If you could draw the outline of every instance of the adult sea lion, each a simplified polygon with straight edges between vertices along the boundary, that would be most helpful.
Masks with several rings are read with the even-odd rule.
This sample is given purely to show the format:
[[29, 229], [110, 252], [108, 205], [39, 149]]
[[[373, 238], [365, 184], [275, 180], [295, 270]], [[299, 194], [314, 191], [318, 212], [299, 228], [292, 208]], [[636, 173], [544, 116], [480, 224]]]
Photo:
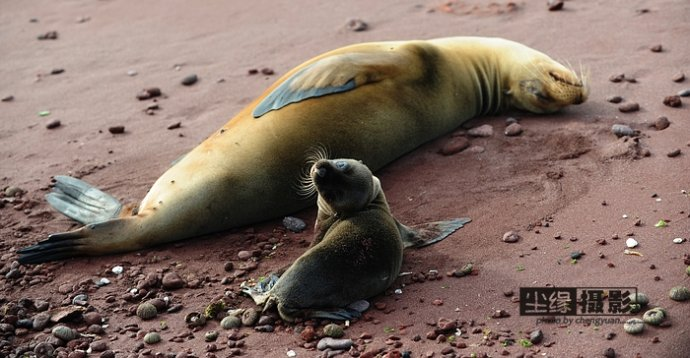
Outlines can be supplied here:
[[290, 323], [297, 317], [316, 317], [334, 319], [350, 319], [359, 315], [358, 302], [381, 293], [393, 283], [400, 271], [405, 247], [424, 246], [441, 240], [465, 224], [470, 219], [457, 219], [426, 224], [417, 229], [400, 224], [392, 215], [379, 181], [363, 163], [350, 159], [320, 160], [312, 166], [310, 177], [318, 193], [317, 203], [318, 207], [316, 236], [309, 249], [302, 255], [275, 281], [268, 284], [269, 288], [261, 283], [254, 289], [246, 289], [258, 305], [264, 305], [264, 310], [276, 306], [281, 317]]
[[124, 208], [116, 199], [76, 179], [58, 175], [55, 191], [46, 198], [57, 210], [86, 225], [77, 230], [49, 235], [48, 239], [19, 251], [21, 263], [36, 263], [81, 255], [99, 255], [133, 250], [258, 222], [290, 213], [314, 204], [314, 198], [299, 194], [295, 189], [310, 152], [320, 146], [327, 148], [332, 157], [354, 157], [363, 160], [374, 171], [422, 144], [454, 129], [465, 120], [480, 115], [493, 114], [512, 107], [539, 113], [551, 113], [571, 104], [581, 104], [588, 96], [587, 86], [578, 75], [540, 52], [518, 43], [498, 38], [455, 37], [423, 41], [378, 42], [352, 45], [317, 56], [288, 72], [236, 116], [175, 164], [158, 179], [141, 202], [133, 208]]

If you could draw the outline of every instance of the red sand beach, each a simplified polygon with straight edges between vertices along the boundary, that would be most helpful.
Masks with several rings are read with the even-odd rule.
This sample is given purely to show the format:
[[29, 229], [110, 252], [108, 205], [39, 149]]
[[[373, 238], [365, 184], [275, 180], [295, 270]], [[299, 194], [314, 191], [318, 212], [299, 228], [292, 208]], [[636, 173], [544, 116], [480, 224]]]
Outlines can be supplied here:
[[[467, 216], [474, 220], [441, 243], [406, 252], [402, 270], [413, 274], [399, 279], [387, 293], [372, 299], [373, 307], [344, 331], [356, 345], [341, 356], [434, 357], [600, 357], [685, 357], [690, 349], [690, 303], [670, 300], [668, 291], [675, 286], [689, 286], [690, 242], [690, 97], [681, 97], [681, 107], [664, 105], [664, 98], [689, 88], [690, 64], [690, 5], [684, 1], [565, 1], [562, 10], [550, 11], [545, 1], [500, 2], [470, 1], [349, 1], [345, 2], [285, 1], [45, 1], [3, 1], [0, 5], [0, 98], [0, 185], [22, 189], [20, 197], [4, 196], [0, 210], [0, 285], [0, 356], [34, 350], [39, 342], [54, 342], [49, 329], [62, 323], [79, 330], [83, 336], [54, 353], [62, 357], [80, 357], [90, 347], [93, 357], [225, 357], [237, 354], [249, 357], [309, 357], [329, 354], [315, 349], [324, 322], [271, 323], [274, 332], [258, 332], [249, 326], [231, 334], [214, 321], [194, 330], [185, 327], [184, 316], [222, 298], [232, 308], [254, 306], [250, 299], [239, 294], [240, 282], [276, 271], [298, 257], [311, 242], [315, 208], [293, 214], [309, 223], [306, 231], [297, 234], [286, 231], [280, 220], [131, 253], [29, 266], [16, 265], [16, 251], [53, 233], [75, 228], [75, 223], [52, 210], [43, 199], [54, 175], [74, 175], [129, 203], [137, 201], [168, 166], [228, 120], [280, 76], [303, 61], [328, 50], [358, 42], [459, 36], [499, 36], [526, 44], [589, 74], [590, 100], [551, 116], [517, 112], [469, 121], [463, 129], [488, 124], [494, 128], [490, 137], [469, 137], [470, 148], [448, 157], [438, 152], [453, 137], [449, 134], [426, 144], [378, 172], [394, 216], [408, 224]], [[569, 316], [570, 322], [545, 322], [518, 312], [520, 287], [635, 287], [668, 312], [667, 327], [648, 326], [641, 335], [626, 334], [622, 324], [629, 316]], [[38, 330], [19, 322], [45, 311], [81, 309], [92, 312], [87, 320], [52, 323]], [[139, 302], [163, 294], [181, 309], [144, 322], [133, 314]], [[156, 86], [164, 91], [156, 109], [135, 97], [143, 88]], [[640, 132], [635, 138], [617, 138], [611, 131], [612, 124], [625, 124]], [[520, 136], [504, 136], [507, 117], [517, 118], [524, 131]], [[183, 288], [163, 289], [159, 279], [171, 272], [180, 277]], [[263, 249], [271, 258], [242, 260], [237, 253]], [[144, 346], [143, 335], [152, 330], [160, 331], [162, 343]], [[459, 278], [446, 275], [472, 262], [474, 274]], [[353, 31], [346, 26], [353, 17], [369, 24], [365, 31]], [[539, 329], [544, 339], [526, 348], [524, 339]], [[628, 237], [636, 239], [638, 255], [624, 255]], [[503, 234], [512, 230], [522, 237], [517, 243], [502, 243]], [[179, 82], [192, 73], [200, 80], [190, 87]], [[640, 110], [624, 113], [618, 107], [635, 102]], [[205, 342], [205, 332], [220, 331], [215, 343]], [[110, 134], [109, 127], [124, 126], [124, 134]], [[439, 326], [450, 322], [460, 329], [442, 330]], [[36, 39], [52, 30], [57, 39]], [[663, 115], [671, 123], [666, 129], [657, 119]], [[72, 302], [79, 294], [87, 294], [86, 302]], [[316, 324], [316, 338], [304, 328]], [[612, 96], [622, 96], [622, 103], [609, 103]], [[108, 278], [110, 285], [96, 286], [99, 279]], [[116, 265], [124, 268], [119, 276], [111, 272]], [[570, 256], [575, 251], [585, 253], [575, 261]], [[61, 125], [51, 129], [45, 127], [58, 119]]]

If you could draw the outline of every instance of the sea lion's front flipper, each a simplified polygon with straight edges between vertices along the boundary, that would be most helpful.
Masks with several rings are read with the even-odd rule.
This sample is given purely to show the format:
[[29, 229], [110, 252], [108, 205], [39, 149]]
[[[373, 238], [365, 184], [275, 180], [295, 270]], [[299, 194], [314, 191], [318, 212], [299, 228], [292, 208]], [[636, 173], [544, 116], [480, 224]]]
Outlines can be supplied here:
[[403, 57], [393, 52], [388, 53], [357, 52], [334, 55], [320, 59], [304, 67], [286, 79], [263, 99], [254, 109], [252, 114], [256, 119], [273, 110], [277, 110], [290, 104], [317, 97], [349, 91], [366, 84], [380, 81], [387, 76], [392, 75], [392, 69], [399, 68]]
[[433, 244], [442, 240], [471, 221], [471, 218], [459, 218], [451, 220], [434, 222], [421, 224], [409, 227], [396, 221], [401, 233], [402, 240], [405, 248], [413, 247], [418, 248]]
[[68, 176], [55, 176], [55, 185], [52, 192], [46, 195], [46, 199], [50, 205], [58, 211], [74, 220], [84, 224], [104, 221], [118, 216], [122, 208], [122, 206], [118, 200], [110, 195], [96, 188], [81, 180]]

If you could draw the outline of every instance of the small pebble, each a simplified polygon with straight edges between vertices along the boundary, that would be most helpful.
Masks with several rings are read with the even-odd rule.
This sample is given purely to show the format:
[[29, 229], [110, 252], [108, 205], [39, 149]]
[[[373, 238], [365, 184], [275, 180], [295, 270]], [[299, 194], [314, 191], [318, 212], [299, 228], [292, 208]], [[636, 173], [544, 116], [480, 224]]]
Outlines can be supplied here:
[[625, 75], [623, 74], [619, 74], [617, 75], [613, 75], [609, 77], [609, 81], [612, 82], [617, 83], [622, 81], [625, 79]]
[[56, 75], [64, 73], [66, 71], [62, 68], [55, 68], [51, 70], [50, 74], [52, 75]]
[[626, 333], [633, 334], [638, 334], [644, 331], [644, 327], [645, 327], [644, 321], [638, 318], [631, 318], [625, 322], [623, 327]]
[[653, 52], [658, 53], [663, 51], [663, 48], [661, 44], [653, 46], [649, 49]]
[[680, 72], [678, 73], [672, 77], [672, 81], [679, 83], [684, 81], [685, 79], [685, 74], [682, 72]]
[[254, 326], [258, 321], [260, 317], [260, 313], [253, 308], [248, 308], [242, 313], [241, 320], [243, 325], [246, 326]]
[[191, 74], [185, 77], [181, 80], [181, 84], [185, 86], [190, 86], [194, 84], [198, 81], [198, 76], [195, 74]]
[[43, 34], [37, 36], [37, 39], [40, 40], [54, 40], [58, 39], [59, 36], [57, 31], [50, 31]]
[[128, 70], [127, 73], [128, 76], [132, 77], [137, 75], [139, 73], [135, 70]]
[[468, 130], [468, 135], [474, 137], [489, 137], [493, 135], [493, 128], [490, 124], [485, 124]]
[[169, 130], [177, 129], [181, 128], [181, 122], [177, 122], [172, 124], [171, 124], [166, 128]]
[[538, 329], [531, 332], [530, 335], [529, 339], [531, 343], [535, 344], [539, 344], [543, 339], [543, 332], [540, 330]]
[[520, 240], [522, 238], [521, 237], [517, 232], [513, 231], [509, 231], [505, 233], [502, 238], [502, 241], [508, 243], [514, 243]]
[[658, 130], [662, 130], [668, 128], [670, 124], [670, 122], [667, 117], [663, 116], [661, 116], [657, 118], [654, 123], [654, 127]]
[[362, 20], [357, 18], [351, 18], [353, 19], [348, 19], [346, 24], [346, 28], [351, 31], [358, 32], [364, 31], [368, 29], [368, 24]]
[[10, 95], [3, 97], [1, 101], [4, 102], [10, 102], [14, 100], [14, 96], [13, 95]]
[[209, 331], [204, 334], [204, 338], [206, 342], [211, 342], [215, 341], [218, 337], [219, 333], [217, 331], [213, 330], [212, 330], [210, 331]]
[[125, 132], [125, 127], [123, 126], [112, 126], [108, 128], [108, 131], [112, 134], [121, 134]]
[[560, 0], [547, 0], [547, 4], [549, 12], [550, 11], [557, 11], [562, 9], [564, 5], [564, 1]]
[[682, 103], [680, 97], [681, 96], [675, 95], [671, 96], [668, 96], [664, 98], [663, 103], [664, 105], [677, 108], [682, 106]]
[[469, 147], [470, 144], [468, 139], [466, 137], [459, 136], [453, 137], [448, 140], [439, 151], [439, 153], [445, 156], [453, 155], [462, 151]]
[[615, 96], [610, 96], [606, 98], [606, 101], [610, 102], [615, 104], [620, 103], [624, 100], [623, 99], [621, 96], [613, 95]]
[[170, 290], [178, 289], [184, 287], [185, 282], [177, 273], [173, 272], [167, 272], [162, 278], [161, 283], [163, 288]]
[[609, 347], [610, 348], [605, 349], [603, 356], [607, 358], [616, 358], [616, 354], [614, 349]]
[[296, 217], [288, 216], [283, 219], [282, 223], [288, 230], [293, 232], [298, 233], [302, 232], [306, 227], [306, 223], [302, 220]]
[[673, 239], [673, 243], [678, 244], [682, 244], [684, 241], [684, 239], [679, 237]]
[[273, 69], [269, 68], [262, 68], [260, 72], [264, 75], [273, 75], [275, 73]]
[[97, 341], [93, 341], [89, 346], [90, 347], [92, 351], [98, 352], [102, 352], [108, 349], [108, 346], [106, 341], [102, 340], [95, 340]]
[[671, 158], [673, 158], [679, 156], [681, 153], [681, 148], [680, 150], [679, 148], [667, 153], [667, 156]]
[[237, 255], [240, 260], [247, 260], [252, 257], [252, 253], [251, 251], [241, 250], [243, 251], [239, 251]]
[[495, 310], [493, 314], [490, 316], [493, 318], [504, 318], [512, 316], [506, 311], [501, 309], [502, 310]]
[[677, 95], [680, 97], [689, 97], [690, 95], [690, 88], [686, 89], [685, 89], [678, 92]]
[[669, 293], [669, 296], [672, 300], [681, 302], [684, 301], [690, 300], [690, 291], [687, 287], [681, 286], [676, 286], [671, 289]]
[[612, 133], [618, 137], [629, 136], [633, 136], [635, 135], [635, 131], [630, 127], [626, 125], [620, 124], [614, 124], [611, 129]]
[[629, 248], [634, 248], [638, 246], [638, 242], [633, 238], [630, 238], [626, 239], [626, 246]]
[[519, 123], [513, 123], [509, 125], [505, 128], [504, 134], [507, 136], [517, 136], [519, 135], [524, 131]]
[[119, 266], [114, 266], [111, 270], [112, 273], [116, 275], [119, 275], [123, 273], [124, 271], [124, 270], [123, 266], [121, 266], [117, 265]]
[[329, 348], [335, 350], [348, 350], [353, 345], [353, 341], [349, 339], [337, 339], [326, 337], [320, 340], [317, 345], [317, 350], [325, 350]]
[[635, 102], [629, 102], [624, 104], [623, 104], [618, 107], [619, 111], [623, 113], [629, 113], [634, 112], [639, 110], [640, 108], [639, 104]]
[[162, 95], [162, 91], [157, 87], [151, 87], [143, 90], [139, 93], [135, 97], [140, 100], [145, 100], [161, 96]]
[[324, 326], [323, 331], [324, 336], [329, 337], [336, 338], [340, 338], [344, 336], [344, 332], [343, 327], [337, 324], [333, 323]]
[[580, 258], [585, 254], [581, 251], [573, 251], [575, 252], [571, 252], [570, 255], [571, 259], [575, 259], [575, 260]]
[[61, 121], [57, 119], [56, 119], [46, 124], [46, 128], [49, 129], [53, 129], [57, 128], [61, 126]]

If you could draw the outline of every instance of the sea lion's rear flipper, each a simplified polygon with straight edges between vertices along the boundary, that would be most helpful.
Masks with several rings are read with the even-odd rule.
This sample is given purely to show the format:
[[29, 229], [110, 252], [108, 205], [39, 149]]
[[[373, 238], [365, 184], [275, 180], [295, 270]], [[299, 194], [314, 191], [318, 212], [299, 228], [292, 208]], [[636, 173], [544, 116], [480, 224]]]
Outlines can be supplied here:
[[46, 195], [46, 199], [49, 204], [58, 211], [76, 221], [86, 224], [104, 221], [118, 216], [122, 208], [122, 206], [118, 200], [110, 195], [96, 188], [81, 180], [68, 176], [55, 176], [55, 185], [52, 192]]
[[18, 261], [22, 264], [37, 264], [50, 261], [66, 259], [71, 257], [89, 255], [89, 256], [126, 251], [127, 247], [118, 244], [118, 240], [117, 233], [127, 231], [127, 227], [133, 227], [129, 218], [125, 219], [117, 218], [100, 222], [88, 224], [78, 229], [72, 231], [50, 234], [46, 240], [41, 241], [34, 245], [22, 248], [18, 252], [19, 256]]
[[354, 302], [343, 308], [328, 310], [324, 310], [308, 311], [307, 318], [316, 318], [334, 320], [341, 320], [343, 321], [350, 320], [361, 317], [362, 313], [368, 309], [370, 305], [368, 301], [364, 300], [361, 300]]
[[394, 74], [395, 69], [406, 68], [400, 64], [406, 59], [398, 53], [392, 51], [383, 53], [375, 52], [366, 52], [344, 53], [322, 58], [302, 68], [287, 78], [264, 98], [254, 109], [252, 114], [256, 119], [273, 110], [277, 110], [290, 104], [317, 97], [349, 91], [369, 83], [374, 83]]
[[433, 244], [442, 240], [471, 221], [471, 218], [458, 218], [450, 220], [426, 223], [409, 227], [396, 221], [397, 224], [400, 230], [403, 242], [405, 248], [413, 247], [418, 248]]

